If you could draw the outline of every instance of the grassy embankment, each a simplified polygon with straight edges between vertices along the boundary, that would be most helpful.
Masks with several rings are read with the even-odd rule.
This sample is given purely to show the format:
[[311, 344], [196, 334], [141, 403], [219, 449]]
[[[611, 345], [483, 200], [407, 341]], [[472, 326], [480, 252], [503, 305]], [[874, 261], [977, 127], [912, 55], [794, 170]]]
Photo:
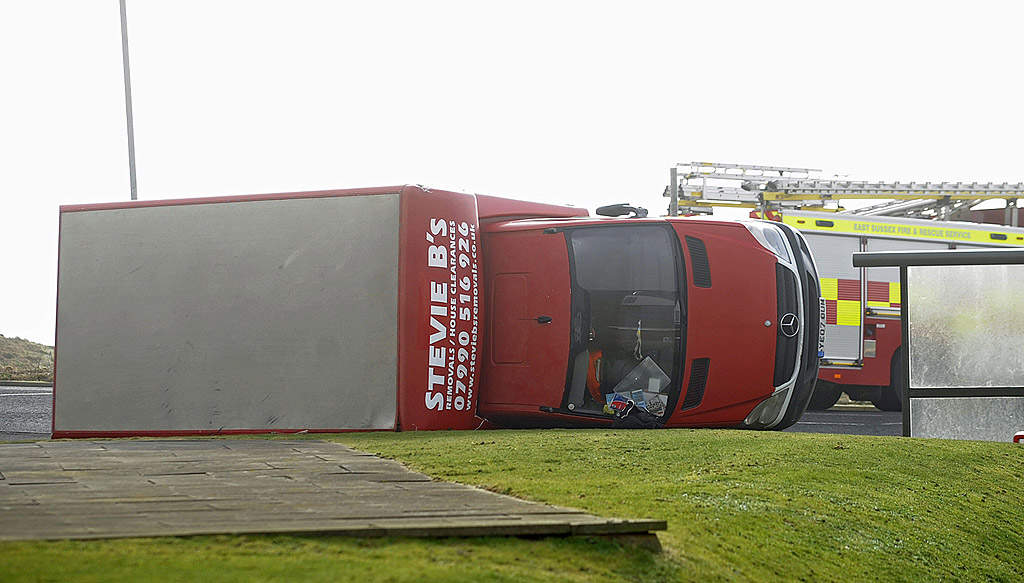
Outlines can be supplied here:
[[667, 518], [670, 529], [660, 534], [662, 554], [596, 539], [357, 540], [328, 537], [256, 536], [85, 542], [8, 543], [0, 545], [0, 580], [80, 581], [141, 580], [249, 581], [254, 580], [452, 581], [1005, 581], [1017, 583], [1024, 578], [1024, 447], [1011, 444], [705, 430], [615, 431], [608, 430], [449, 432], [320, 436], [401, 460], [431, 475], [550, 503], [581, 508], [606, 516]]
[[20, 338], [9, 338], [0, 334], [0, 381], [7, 380], [53, 382], [53, 347], [43, 345]]

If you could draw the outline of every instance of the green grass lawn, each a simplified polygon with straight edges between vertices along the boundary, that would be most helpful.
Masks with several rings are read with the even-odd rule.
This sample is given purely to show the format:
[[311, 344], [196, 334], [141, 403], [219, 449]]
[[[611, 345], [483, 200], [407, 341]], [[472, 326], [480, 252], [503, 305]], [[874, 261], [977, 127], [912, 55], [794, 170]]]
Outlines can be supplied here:
[[1022, 581], [1024, 573], [1024, 448], [1013, 444], [717, 430], [546, 430], [514, 431], [383, 433], [318, 436], [398, 459], [437, 478], [477, 485], [529, 499], [580, 508], [605, 516], [666, 519], [670, 528], [658, 535], [665, 550], [659, 553], [599, 539], [524, 539], [360, 540], [331, 537], [257, 536], [77, 542], [7, 543], [0, 545], [0, 581], [193, 580], [197, 581], [316, 580], [391, 581], [971, 581]]

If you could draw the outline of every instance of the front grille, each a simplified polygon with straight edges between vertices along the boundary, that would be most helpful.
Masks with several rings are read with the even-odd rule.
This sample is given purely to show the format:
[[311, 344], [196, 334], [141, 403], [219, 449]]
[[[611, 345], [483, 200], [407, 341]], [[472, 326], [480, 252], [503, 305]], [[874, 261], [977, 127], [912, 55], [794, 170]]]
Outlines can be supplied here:
[[708, 358], [701, 358], [694, 360], [691, 366], [691, 372], [688, 386], [681, 410], [686, 410], [698, 407], [702, 401], [708, 376], [710, 362]]
[[687, 235], [685, 239], [690, 256], [691, 263], [693, 274], [693, 279], [695, 287], [708, 288], [712, 287], [711, 278], [710, 267], [705, 245], [701, 239]]
[[783, 333], [781, 325], [784, 317], [787, 313], [796, 315], [802, 326], [805, 318], [799, 311], [799, 303], [798, 298], [799, 286], [796, 274], [777, 262], [776, 266], [777, 286], [777, 299], [778, 303], [776, 325], [777, 330], [775, 364], [773, 380], [774, 386], [779, 386], [790, 380], [797, 365], [796, 359], [801, 337], [799, 333], [791, 337], [786, 337]]

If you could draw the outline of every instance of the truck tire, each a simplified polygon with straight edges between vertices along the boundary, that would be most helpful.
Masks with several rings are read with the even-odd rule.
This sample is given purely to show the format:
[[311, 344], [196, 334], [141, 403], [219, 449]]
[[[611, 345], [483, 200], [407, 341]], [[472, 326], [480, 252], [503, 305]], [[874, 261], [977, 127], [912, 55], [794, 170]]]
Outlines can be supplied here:
[[842, 392], [838, 386], [833, 383], [819, 379], [816, 384], [807, 408], [810, 410], [825, 410], [831, 408], [838, 400]]
[[890, 385], [887, 387], [881, 387], [880, 392], [878, 397], [872, 400], [873, 405], [880, 410], [895, 412], [902, 411], [902, 371], [901, 354], [898, 350], [894, 355], [892, 360], [890, 374]]

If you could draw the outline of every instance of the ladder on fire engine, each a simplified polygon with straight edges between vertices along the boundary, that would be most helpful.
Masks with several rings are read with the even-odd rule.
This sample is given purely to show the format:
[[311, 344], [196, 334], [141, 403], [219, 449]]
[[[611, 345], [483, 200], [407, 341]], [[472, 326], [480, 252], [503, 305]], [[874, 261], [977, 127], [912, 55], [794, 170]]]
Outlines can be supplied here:
[[[821, 210], [863, 215], [894, 216], [947, 220], [988, 200], [1006, 199], [1008, 224], [1017, 226], [1017, 201], [1024, 196], [1024, 183], [904, 182], [887, 183], [818, 178], [819, 169], [699, 162], [691, 162], [670, 168], [670, 184], [664, 195], [671, 199], [669, 214], [708, 214], [715, 207], [752, 208], [764, 213], [783, 209], [800, 210]], [[872, 206], [846, 211], [838, 202], [843, 199], [877, 199], [885, 201]]]

